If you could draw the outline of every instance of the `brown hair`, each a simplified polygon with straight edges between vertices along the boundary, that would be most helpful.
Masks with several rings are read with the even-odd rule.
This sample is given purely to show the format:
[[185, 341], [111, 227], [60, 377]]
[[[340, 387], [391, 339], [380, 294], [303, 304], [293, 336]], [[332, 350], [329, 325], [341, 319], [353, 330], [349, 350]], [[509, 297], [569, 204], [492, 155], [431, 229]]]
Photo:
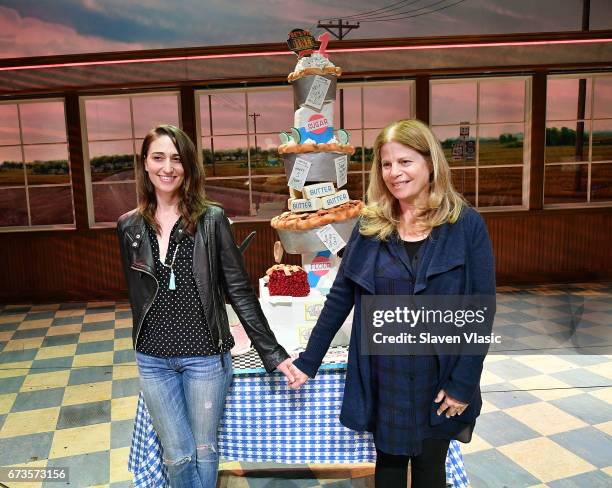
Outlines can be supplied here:
[[454, 223], [459, 217], [462, 208], [468, 204], [452, 185], [450, 169], [439, 142], [429, 127], [420, 121], [412, 119], [405, 119], [392, 123], [382, 130], [374, 142], [374, 152], [367, 193], [367, 204], [362, 211], [362, 219], [360, 225], [360, 234], [367, 236], [375, 236], [384, 241], [398, 230], [400, 208], [397, 201], [388, 189], [382, 177], [381, 158], [381, 148], [385, 143], [394, 141], [411, 148], [421, 154], [426, 160], [431, 171], [429, 195], [424, 207], [419, 209], [419, 223], [422, 230], [428, 230], [447, 222]]
[[137, 163], [136, 177], [138, 198], [138, 209], [148, 223], [160, 234], [160, 226], [155, 217], [157, 203], [155, 189], [145, 170], [145, 163], [151, 143], [158, 138], [165, 136], [169, 137], [177, 150], [184, 172], [184, 180], [179, 190], [179, 212], [182, 217], [185, 230], [191, 234], [195, 232], [198, 218], [204, 213], [210, 204], [219, 205], [207, 199], [205, 192], [205, 173], [203, 164], [197, 156], [196, 148], [188, 136], [180, 129], [171, 125], [159, 125], [147, 133], [143, 141], [141, 151]]

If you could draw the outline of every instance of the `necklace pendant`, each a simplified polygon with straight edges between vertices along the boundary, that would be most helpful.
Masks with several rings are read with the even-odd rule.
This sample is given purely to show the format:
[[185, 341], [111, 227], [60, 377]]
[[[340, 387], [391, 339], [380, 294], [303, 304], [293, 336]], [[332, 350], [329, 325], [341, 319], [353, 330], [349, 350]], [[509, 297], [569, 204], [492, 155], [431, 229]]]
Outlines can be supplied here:
[[176, 289], [175, 276], [173, 270], [172, 270], [170, 275], [169, 286], [169, 290], [174, 290]]

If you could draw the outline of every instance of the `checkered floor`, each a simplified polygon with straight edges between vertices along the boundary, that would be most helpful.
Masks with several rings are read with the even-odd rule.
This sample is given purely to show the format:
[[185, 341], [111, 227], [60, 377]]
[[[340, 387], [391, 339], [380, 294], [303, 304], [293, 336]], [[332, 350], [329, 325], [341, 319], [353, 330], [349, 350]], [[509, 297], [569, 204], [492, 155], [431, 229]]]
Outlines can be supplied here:
[[[612, 286], [595, 284], [560, 287], [500, 288], [497, 327], [502, 327], [517, 340], [512, 349], [537, 348], [537, 337], [547, 331], [558, 336], [555, 344], [564, 343], [554, 354], [522, 354], [508, 351], [488, 356], [482, 382], [484, 406], [472, 443], [462, 446], [466, 467], [473, 487], [516, 487], [591, 488], [612, 486], [612, 357], [603, 345], [612, 343]], [[128, 487], [130, 483], [127, 460], [139, 384], [131, 344], [131, 315], [126, 302], [41, 305], [6, 305], [0, 309], [0, 466], [70, 467], [71, 487], [95, 486]], [[230, 488], [263, 487], [372, 487], [372, 465], [293, 467], [230, 462], [222, 464], [221, 486]], [[568, 313], [575, 318], [578, 313], [562, 299], [568, 295], [587, 298], [578, 312], [580, 327], [568, 340]], [[56, 483], [20, 483], [14, 486], [60, 486]]]

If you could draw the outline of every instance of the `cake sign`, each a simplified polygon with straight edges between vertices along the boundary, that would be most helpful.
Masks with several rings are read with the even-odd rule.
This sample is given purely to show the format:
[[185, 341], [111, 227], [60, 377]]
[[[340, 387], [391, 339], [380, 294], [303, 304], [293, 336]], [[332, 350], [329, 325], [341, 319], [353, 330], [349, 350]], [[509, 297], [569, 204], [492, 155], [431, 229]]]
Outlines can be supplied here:
[[327, 93], [332, 82], [331, 80], [319, 75], [315, 75], [314, 79], [310, 88], [304, 104], [310, 107], [319, 111], [322, 109], [325, 99]]
[[314, 211], [318, 210], [322, 208], [322, 201], [318, 198], [313, 199], [290, 199], [289, 206], [289, 210], [293, 212], [299, 212]]
[[290, 50], [297, 54], [299, 58], [311, 55], [317, 47], [318, 44], [310, 32], [305, 29], [294, 29], [289, 32], [289, 38], [287, 39], [287, 43]]
[[341, 188], [343, 186], [347, 184], [348, 159], [346, 155], [344, 155], [334, 159], [336, 169], [337, 183], [337, 188]]
[[309, 338], [314, 327], [313, 325], [304, 325], [306, 326], [302, 326], [298, 327], [298, 335], [299, 345], [303, 347], [305, 347], [308, 343]]
[[296, 158], [288, 183], [288, 186], [297, 190], [302, 190], [312, 163], [311, 162], [301, 158]]
[[329, 127], [329, 123], [326, 117], [320, 114], [313, 114], [309, 119], [307, 123], [306, 128], [308, 132], [312, 132], [316, 134], [320, 134], [324, 132]]
[[332, 256], [329, 250], [324, 250], [316, 253], [308, 253], [302, 254], [302, 265], [308, 276], [308, 280], [310, 288], [319, 288], [319, 286], [323, 277], [328, 277], [331, 284], [337, 274], [337, 270], [339, 266], [339, 258], [336, 256]]
[[323, 308], [323, 303], [317, 302], [311, 303], [306, 303], [304, 307], [305, 309], [305, 321], [315, 321], [318, 319]]
[[322, 205], [323, 209], [327, 209], [335, 207], [344, 204], [350, 200], [347, 190], [342, 190], [332, 195], [322, 198]]
[[328, 183], [322, 183], [314, 184], [303, 187], [302, 191], [304, 198], [308, 199], [312, 199], [332, 195], [336, 192], [332, 182]]
[[346, 243], [339, 234], [334, 228], [331, 224], [327, 224], [316, 232], [317, 235], [329, 251], [334, 254], [340, 250], [345, 247]]

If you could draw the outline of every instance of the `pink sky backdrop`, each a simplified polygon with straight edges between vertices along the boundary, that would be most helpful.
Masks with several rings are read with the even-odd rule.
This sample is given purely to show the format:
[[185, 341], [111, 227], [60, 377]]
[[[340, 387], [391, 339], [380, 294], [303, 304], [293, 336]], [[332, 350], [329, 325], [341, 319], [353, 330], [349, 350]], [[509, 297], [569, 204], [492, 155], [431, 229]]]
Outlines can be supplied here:
[[[66, 141], [65, 120], [63, 102], [42, 102], [38, 103], [20, 103], [23, 143], [30, 144]], [[17, 114], [17, 105], [13, 103], [0, 104], [0, 145], [20, 144], [19, 125]]]
[[123, 98], [109, 98], [91, 99], [85, 101], [85, 113], [87, 124], [87, 139], [91, 141], [97, 140], [114, 139], [127, 139], [132, 138], [130, 122], [130, 115], [129, 98], [125, 97]]
[[[549, 79], [547, 90], [547, 120], [569, 120], [576, 119], [577, 115], [577, 106], [576, 101], [579, 88], [579, 83], [578, 79], [572, 78], [560, 78]], [[594, 111], [593, 118], [612, 118], [612, 77], [608, 76], [606, 77], [595, 77], [595, 99], [593, 102]], [[593, 83], [589, 80], [587, 83], [587, 87], [585, 109], [585, 118], [591, 117], [591, 102]]]
[[[521, 125], [508, 123], [521, 120], [524, 108], [524, 82], [520, 80], [496, 81], [489, 80], [481, 82], [481, 122], [504, 122], [481, 130], [484, 137], [497, 137], [502, 133], [522, 132]], [[436, 133], [443, 139], [457, 136], [459, 122], [466, 121], [475, 122], [476, 106], [476, 84], [473, 80], [457, 83], [442, 83], [433, 85], [432, 108], [432, 124], [453, 124], [448, 128], [439, 128]], [[249, 111], [262, 114], [258, 119], [258, 133], [268, 132], [272, 134], [258, 136], [258, 146], [270, 149], [278, 144], [277, 132], [289, 129], [293, 121], [293, 104], [290, 89], [249, 93]], [[129, 97], [107, 99], [91, 99], [85, 101], [89, 141], [109, 139], [131, 140]], [[410, 115], [410, 95], [408, 86], [364, 87], [366, 127], [379, 126], [376, 130], [366, 131], [366, 145], [370, 145], [379, 128], [390, 122]], [[62, 102], [21, 103], [23, 135], [25, 144], [52, 143], [66, 140]], [[175, 94], [132, 97], [138, 149], [145, 132], [158, 123], [178, 124], [178, 102]], [[215, 134], [245, 133], [244, 93], [224, 93], [213, 95], [213, 106]], [[578, 86], [577, 79], [550, 79], [548, 93], [548, 120], [570, 120], [575, 117]], [[352, 133], [352, 144], [361, 145], [361, 136], [355, 130], [360, 124], [360, 88], [350, 87], [345, 90], [345, 124]], [[0, 105], [0, 146], [19, 144], [19, 138], [15, 104]], [[596, 116], [612, 117], [612, 78], [598, 78], [597, 85]], [[247, 148], [247, 136], [215, 136], [215, 149]], [[130, 151], [131, 143], [94, 144], [90, 146], [91, 156]], [[65, 153], [65, 145], [45, 145], [49, 159], [57, 159]], [[20, 152], [15, 148], [4, 148], [0, 151], [3, 161]], [[207, 125], [207, 97], [201, 97], [203, 127]], [[610, 123], [598, 123], [594, 128], [598, 130], [610, 130]], [[336, 101], [336, 129], [339, 124], [338, 105]], [[39, 151], [37, 158], [45, 156]], [[210, 147], [207, 141], [203, 147]]]
[[[118, 98], [100, 98], [85, 100], [85, 109], [87, 121], [88, 140], [127, 139], [132, 138], [130, 107], [130, 98], [126, 97]], [[138, 96], [132, 97], [132, 109], [134, 121], [134, 136], [141, 140], [154, 125], [165, 124], [178, 125], [178, 100], [177, 95], [170, 94], [168, 95]]]
[[484, 81], [480, 82], [480, 91], [479, 122], [522, 122], [525, 118], [525, 80], [491, 81]]
[[22, 154], [20, 146], [3, 146], [5, 147], [0, 146], [0, 163], [7, 161], [22, 161]]
[[431, 107], [430, 120], [431, 124], [457, 124], [460, 122], [465, 122], [476, 123], [476, 112], [477, 86], [475, 82], [467, 81], [462, 81], [455, 83], [441, 83], [433, 84], [431, 91]]
[[[180, 47], [273, 42], [284, 42], [288, 31], [295, 27], [311, 28], [317, 34], [316, 24], [319, 19], [355, 16], [376, 9], [383, 9], [398, 3], [393, 0], [337, 0], [332, 3], [325, 0], [264, 0], [236, 3], [222, 0], [57, 0], [0, 0], [0, 57], [19, 57], [77, 53], [134, 50], [167, 47]], [[449, 35], [580, 30], [581, 0], [512, 0], [466, 0], [458, 5], [426, 15], [382, 22], [385, 12], [361, 15], [361, 27], [349, 34], [349, 38], [414, 37]], [[420, 0], [397, 6], [386, 19], [427, 12], [435, 8], [452, 4], [453, 0], [438, 3], [430, 0]], [[591, 0], [591, 29], [612, 28], [610, 0]]]
[[7, 58], [64, 54], [83, 52], [100, 52], [134, 50], [146, 49], [152, 47], [150, 43], [128, 42], [119, 42], [97, 36], [88, 35], [79, 33], [76, 29], [53, 22], [48, 22], [32, 17], [25, 17], [13, 9], [0, 6], [0, 57]]
[[[579, 88], [579, 80], [574, 78], [553, 78], [548, 81], [547, 90], [547, 120], [567, 120], [576, 119], [577, 115], [577, 100]], [[590, 81], [587, 84], [587, 88], [585, 108], [585, 117], [590, 117], [590, 113], [592, 90], [592, 85]]]
[[[480, 82], [480, 105], [478, 121], [482, 123], [517, 122], [523, 121], [525, 116], [525, 81], [513, 79], [504, 80], [485, 79]], [[430, 120], [433, 125], [459, 124], [461, 122], [477, 123], [477, 82], [467, 80], [454, 83], [434, 83], [431, 92], [431, 113]]]
[[[63, 106], [61, 102], [21, 103], [22, 125], [27, 160], [46, 159], [66, 159], [66, 144], [48, 144], [66, 141]], [[89, 147], [91, 157], [107, 154], [132, 153], [129, 102], [129, 97], [112, 98], [90, 99], [85, 101], [89, 141], [112, 139], [119, 141], [106, 143], [91, 143]], [[501, 133], [523, 133], [523, 126], [518, 122], [523, 118], [525, 90], [525, 82], [521, 80], [488, 80], [481, 81], [480, 96], [481, 121], [493, 124], [481, 126], [480, 136], [498, 138]], [[452, 124], [437, 128], [436, 133], [441, 140], [458, 137], [458, 124], [463, 121], [476, 122], [476, 81], [469, 80], [456, 83], [433, 84], [432, 107], [432, 124]], [[257, 145], [266, 149], [274, 149], [278, 144], [277, 132], [290, 129], [293, 119], [293, 103], [290, 89], [249, 92], [249, 113], [259, 112]], [[380, 128], [391, 121], [410, 116], [410, 90], [408, 86], [364, 86], [365, 126], [378, 128], [365, 131], [365, 146], [370, 147]], [[133, 113], [136, 130], [136, 151], [140, 148], [142, 136], [157, 123], [178, 124], [178, 101], [175, 94], [132, 96]], [[246, 133], [244, 93], [213, 94], [213, 106], [215, 134]], [[548, 120], [570, 120], [575, 117], [578, 88], [577, 79], [552, 78], [548, 86]], [[1, 104], [0, 109], [0, 147], [0, 160], [20, 160], [19, 137], [15, 104]], [[359, 87], [347, 87], [345, 91], [345, 123], [351, 134], [351, 142], [357, 146], [362, 146], [361, 135], [359, 131], [361, 116]], [[612, 117], [612, 77], [597, 77], [596, 117]], [[215, 136], [215, 150], [225, 150], [247, 147], [247, 135]], [[203, 132], [207, 134], [208, 97], [201, 96]], [[595, 122], [594, 131], [611, 131], [612, 122]], [[338, 102], [336, 102], [336, 129], [339, 125]], [[210, 143], [205, 136], [202, 147], [210, 149]], [[590, 105], [591, 82], [589, 83], [587, 109]], [[570, 122], [553, 126], [571, 126]], [[471, 135], [475, 136], [475, 128], [471, 128]], [[256, 143], [251, 135], [251, 146]], [[42, 146], [31, 146], [40, 143], [47, 143]]]
[[55, 160], [68, 160], [68, 151], [67, 144], [50, 144], [40, 145], [24, 146], [25, 162]]
[[132, 154], [134, 150], [132, 140], [120, 140], [116, 141], [92, 142], [89, 143], [89, 154], [90, 158], [107, 155], [120, 154], [118, 155], [127, 154]]
[[17, 104], [0, 104], [0, 145], [20, 144]]
[[609, 117], [612, 118], [612, 77], [602, 78], [604, 77], [598, 77], [595, 84], [594, 117], [599, 118]]
[[62, 100], [57, 102], [25, 103], [20, 104], [20, 108], [21, 120], [23, 143], [28, 144], [63, 142], [67, 140], [65, 128], [65, 121], [64, 104]]

